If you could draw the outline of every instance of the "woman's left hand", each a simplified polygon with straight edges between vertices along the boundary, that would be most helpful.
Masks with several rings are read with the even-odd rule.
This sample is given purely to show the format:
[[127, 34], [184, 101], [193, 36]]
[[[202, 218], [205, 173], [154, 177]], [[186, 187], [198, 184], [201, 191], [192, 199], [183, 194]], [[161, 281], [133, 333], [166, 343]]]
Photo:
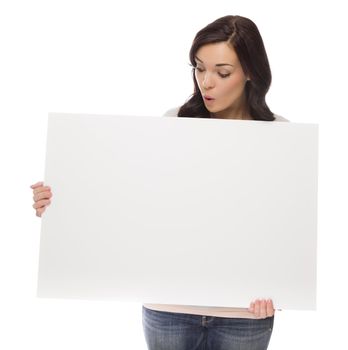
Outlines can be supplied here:
[[249, 312], [253, 313], [258, 319], [262, 319], [273, 316], [275, 312], [272, 300], [268, 299], [269, 300], [260, 300], [258, 299], [250, 303]]

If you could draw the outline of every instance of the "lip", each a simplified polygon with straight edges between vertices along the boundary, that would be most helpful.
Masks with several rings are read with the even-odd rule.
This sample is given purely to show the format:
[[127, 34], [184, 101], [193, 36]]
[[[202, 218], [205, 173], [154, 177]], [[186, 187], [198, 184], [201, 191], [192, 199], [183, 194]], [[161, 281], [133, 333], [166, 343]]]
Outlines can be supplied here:
[[203, 96], [206, 101], [216, 100], [212, 97], [207, 95], [206, 95]]

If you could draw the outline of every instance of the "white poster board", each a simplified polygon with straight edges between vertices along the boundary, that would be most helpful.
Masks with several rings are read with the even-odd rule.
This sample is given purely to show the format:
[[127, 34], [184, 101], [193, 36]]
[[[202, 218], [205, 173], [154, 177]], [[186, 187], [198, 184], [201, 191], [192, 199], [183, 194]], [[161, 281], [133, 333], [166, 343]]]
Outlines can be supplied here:
[[41, 237], [38, 294], [41, 297], [99, 299], [111, 299], [157, 303], [218, 306], [248, 307], [251, 300], [258, 298], [272, 298], [277, 309], [315, 309], [316, 300], [317, 154], [317, 125], [279, 122], [244, 121], [216, 119], [60, 114], [49, 114], [45, 183], [52, 187], [52, 203], [43, 216]]

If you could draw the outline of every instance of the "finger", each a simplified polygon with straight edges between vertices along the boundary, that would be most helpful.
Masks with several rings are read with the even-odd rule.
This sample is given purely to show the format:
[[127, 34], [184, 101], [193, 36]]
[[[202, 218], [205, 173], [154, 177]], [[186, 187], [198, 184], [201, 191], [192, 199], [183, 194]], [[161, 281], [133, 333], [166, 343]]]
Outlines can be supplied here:
[[34, 203], [33, 206], [34, 209], [38, 209], [48, 205], [51, 203], [50, 200], [48, 200], [44, 199], [46, 200], [41, 200], [37, 202]]
[[40, 193], [44, 191], [49, 191], [52, 189], [48, 186], [40, 186], [42, 187], [38, 187], [33, 190], [33, 193], [34, 195]]
[[267, 316], [266, 302], [267, 301], [263, 299], [262, 301], [261, 299], [260, 306], [260, 312], [259, 317], [262, 318], [266, 318]]
[[274, 310], [273, 301], [269, 299], [268, 301], [267, 299], [267, 303], [266, 308], [267, 317], [270, 317], [274, 315]]
[[258, 300], [255, 301], [254, 311], [254, 315], [257, 317], [259, 317], [260, 313], [260, 301]]
[[36, 202], [42, 199], [48, 199], [52, 197], [52, 193], [49, 191], [46, 191], [38, 193], [33, 196], [33, 200]]
[[36, 216], [41, 217], [42, 213], [45, 211], [46, 207], [42, 207], [44, 208], [40, 208], [36, 210]]
[[38, 187], [43, 186], [43, 182], [38, 182], [30, 186], [33, 190], [34, 189]]

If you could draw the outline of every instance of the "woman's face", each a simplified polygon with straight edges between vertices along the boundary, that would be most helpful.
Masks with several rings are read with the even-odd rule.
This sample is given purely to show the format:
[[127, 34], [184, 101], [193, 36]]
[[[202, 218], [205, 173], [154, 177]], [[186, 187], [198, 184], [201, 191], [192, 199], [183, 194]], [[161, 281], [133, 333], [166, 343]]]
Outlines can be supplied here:
[[244, 88], [248, 78], [244, 73], [236, 53], [234, 49], [224, 42], [203, 45], [197, 52], [195, 58], [196, 63], [195, 72], [195, 76], [205, 105], [213, 117], [222, 118], [251, 119], [246, 109], [245, 94]]

